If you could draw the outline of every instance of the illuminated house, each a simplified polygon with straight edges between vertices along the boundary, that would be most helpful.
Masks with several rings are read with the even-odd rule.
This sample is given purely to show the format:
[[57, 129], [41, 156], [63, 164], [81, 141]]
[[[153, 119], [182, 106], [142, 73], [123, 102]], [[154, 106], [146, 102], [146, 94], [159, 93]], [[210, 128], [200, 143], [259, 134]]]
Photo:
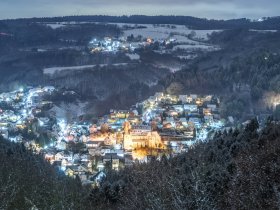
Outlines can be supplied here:
[[203, 108], [203, 114], [206, 115], [211, 115], [211, 108]]
[[214, 118], [213, 120], [213, 115], [205, 115], [204, 117], [204, 121], [207, 123], [209, 123], [213, 122]]
[[190, 139], [194, 138], [195, 133], [195, 129], [190, 127], [188, 127], [184, 132], [184, 136], [185, 134], [186, 138], [192, 138]]
[[187, 103], [191, 103], [193, 100], [193, 98], [187, 95], [179, 95], [179, 101], [182, 101], [183, 104]]
[[109, 162], [110, 164], [111, 162], [112, 169], [117, 170], [118, 170], [120, 165], [120, 161], [121, 157], [118, 156], [117, 153], [106, 153], [103, 158], [103, 163], [104, 165]]
[[193, 100], [197, 99], [198, 96], [195, 94], [191, 94], [190, 96]]
[[81, 165], [77, 165], [79, 166], [67, 166], [65, 172], [66, 175], [74, 178], [77, 176], [85, 175], [88, 171], [87, 168]]
[[156, 92], [155, 95], [157, 101], [160, 101], [164, 96], [163, 92]]
[[189, 117], [189, 122], [193, 123], [195, 126], [196, 127], [200, 127], [201, 125], [201, 120], [200, 119], [195, 117], [191, 117], [190, 119]]
[[130, 113], [128, 110], [110, 110], [110, 117], [111, 119], [118, 118], [125, 118], [129, 117]]

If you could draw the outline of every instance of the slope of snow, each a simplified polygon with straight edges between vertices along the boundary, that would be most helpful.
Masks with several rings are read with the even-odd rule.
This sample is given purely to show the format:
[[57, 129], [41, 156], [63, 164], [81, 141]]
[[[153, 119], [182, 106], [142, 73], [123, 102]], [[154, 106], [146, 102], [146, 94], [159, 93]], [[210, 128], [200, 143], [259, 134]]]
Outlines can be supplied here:
[[[47, 75], [52, 75], [56, 73], [58, 73], [61, 71], [69, 70], [67, 71], [76, 70], [83, 70], [93, 68], [97, 66], [98, 65], [84, 65], [80, 66], [76, 66], [62, 67], [57, 67], [45, 68], [43, 69], [43, 73]], [[111, 64], [109, 65], [117, 66], [121, 66], [128, 65], [128, 63], [114, 63], [116, 64]], [[98, 66], [103, 67], [108, 66], [108, 64], [101, 64]]]
[[126, 57], [127, 56], [132, 60], [139, 60], [140, 58], [141, 57], [137, 54], [136, 53], [132, 54], [126, 53]]
[[51, 75], [58, 72], [65, 70], [81, 70], [95, 67], [97, 65], [84, 65], [82, 66], [77, 66], [61, 67], [55, 67], [47, 68], [43, 69], [43, 73], [46, 74], [51, 74]]

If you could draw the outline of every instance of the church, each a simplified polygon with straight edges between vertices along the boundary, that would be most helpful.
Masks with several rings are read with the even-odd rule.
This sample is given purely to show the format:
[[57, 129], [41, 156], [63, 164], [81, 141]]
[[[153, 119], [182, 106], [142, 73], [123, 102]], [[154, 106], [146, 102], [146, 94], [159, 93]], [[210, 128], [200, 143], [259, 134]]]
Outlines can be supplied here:
[[139, 126], [134, 126], [132, 127], [130, 123], [128, 121], [123, 124], [124, 129], [123, 144], [123, 148], [126, 150], [131, 150], [144, 147], [153, 148], [161, 148], [161, 150], [164, 146], [161, 140], [161, 138], [157, 131], [152, 131], [151, 126], [147, 126], [143, 125]]

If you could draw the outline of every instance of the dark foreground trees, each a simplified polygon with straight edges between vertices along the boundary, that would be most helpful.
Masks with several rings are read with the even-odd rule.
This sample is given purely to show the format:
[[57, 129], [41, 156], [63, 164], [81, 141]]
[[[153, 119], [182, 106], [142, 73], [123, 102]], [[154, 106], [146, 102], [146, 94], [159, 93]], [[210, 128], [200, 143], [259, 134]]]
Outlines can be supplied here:
[[276, 123], [271, 123], [259, 133], [257, 120], [253, 120], [243, 131], [229, 129], [229, 132], [217, 133], [214, 140], [204, 143], [200, 143], [193, 149], [186, 153], [168, 160], [164, 158], [160, 161], [154, 161], [150, 163], [136, 165], [129, 169], [126, 169], [118, 173], [114, 172], [109, 173], [99, 189], [95, 189], [92, 194], [92, 201], [96, 207], [114, 209], [278, 209], [280, 201], [280, 180], [279, 176], [280, 170], [280, 125]]
[[31, 152], [26, 150], [24, 146], [20, 144], [16, 144], [0, 138], [0, 209], [78, 209], [84, 209], [86, 196], [83, 191], [82, 187], [79, 180], [74, 180], [66, 177], [60, 174], [44, 160], [41, 156], [32, 154]]
[[99, 188], [90, 189], [82, 187], [79, 180], [74, 180], [58, 174], [42, 157], [32, 154], [21, 145], [14, 144], [4, 140], [0, 139], [0, 209], [90, 209], [139, 209], [221, 209], [279, 209], [280, 199], [280, 123], [270, 120], [265, 128], [260, 131], [257, 121], [254, 120], [242, 130], [233, 129], [216, 133], [213, 140], [198, 144], [186, 153], [169, 159], [164, 156], [161, 161], [154, 160], [146, 164], [136, 164], [119, 172], [108, 170], [106, 177], [101, 183]]

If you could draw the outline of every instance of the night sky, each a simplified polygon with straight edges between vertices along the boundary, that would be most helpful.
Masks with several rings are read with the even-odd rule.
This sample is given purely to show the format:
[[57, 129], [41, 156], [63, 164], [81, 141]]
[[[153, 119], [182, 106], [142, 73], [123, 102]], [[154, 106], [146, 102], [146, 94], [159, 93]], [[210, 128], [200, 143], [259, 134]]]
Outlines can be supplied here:
[[280, 0], [143, 0], [139, 1], [133, 0], [0, 0], [0, 19], [27, 17], [47, 17], [54, 16], [77, 15], [129, 15], [133, 14], [154, 15], [184, 15], [220, 19], [228, 19], [244, 17], [255, 19], [263, 17], [280, 15]]

